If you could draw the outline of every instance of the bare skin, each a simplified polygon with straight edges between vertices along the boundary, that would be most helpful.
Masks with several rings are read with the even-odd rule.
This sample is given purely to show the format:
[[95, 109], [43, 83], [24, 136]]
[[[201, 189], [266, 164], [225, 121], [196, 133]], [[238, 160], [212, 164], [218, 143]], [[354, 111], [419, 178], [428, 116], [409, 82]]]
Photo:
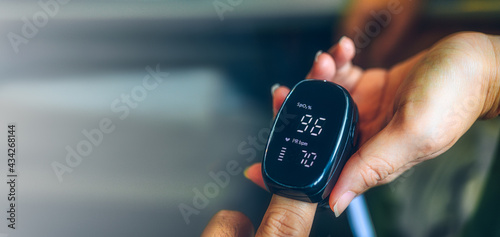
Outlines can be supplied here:
[[[329, 204], [337, 217], [343, 212], [354, 197], [375, 186], [390, 182], [414, 165], [437, 156], [450, 148], [470, 127], [477, 119], [487, 119], [499, 116], [500, 110], [500, 37], [468, 32], [452, 35], [440, 41], [431, 48], [387, 70], [381, 69], [371, 69], [364, 71], [352, 65], [351, 61], [355, 53], [354, 44], [349, 38], [344, 38], [327, 52], [320, 54], [315, 61], [307, 78], [332, 81], [343, 86], [350, 92], [358, 106], [360, 115], [360, 132], [362, 145], [346, 164], [330, 196]], [[256, 236], [309, 236], [316, 205], [293, 200], [274, 195]], [[259, 163], [247, 168], [245, 175], [259, 186], [264, 187]], [[279, 87], [273, 93], [273, 110], [278, 111], [290, 89], [284, 87]], [[224, 228], [212, 228], [212, 220], [205, 231], [212, 236], [218, 236]]]

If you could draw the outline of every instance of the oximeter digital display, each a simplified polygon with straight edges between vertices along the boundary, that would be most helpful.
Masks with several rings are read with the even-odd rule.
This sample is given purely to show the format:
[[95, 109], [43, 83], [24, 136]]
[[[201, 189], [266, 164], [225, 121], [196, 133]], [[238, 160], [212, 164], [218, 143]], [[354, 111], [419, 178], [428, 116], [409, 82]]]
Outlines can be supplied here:
[[327, 199], [340, 174], [344, 165], [355, 150], [356, 144], [356, 132], [358, 116], [357, 107], [346, 89], [336, 84], [327, 81], [317, 80], [303, 80], [294, 87], [286, 98], [275, 119], [267, 144], [262, 164], [262, 172], [265, 183], [270, 192], [290, 198], [308, 202], [319, 202]]

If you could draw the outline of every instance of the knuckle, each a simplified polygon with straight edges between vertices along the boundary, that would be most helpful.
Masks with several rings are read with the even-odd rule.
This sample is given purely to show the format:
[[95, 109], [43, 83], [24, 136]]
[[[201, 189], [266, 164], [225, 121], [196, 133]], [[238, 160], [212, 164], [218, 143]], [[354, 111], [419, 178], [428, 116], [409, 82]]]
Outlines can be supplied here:
[[408, 133], [412, 139], [412, 146], [416, 149], [415, 154], [417, 159], [421, 160], [425, 160], [432, 157], [436, 154], [448, 148], [457, 141], [457, 138], [449, 131], [453, 129], [441, 125], [434, 122], [429, 122], [424, 120], [417, 123], [413, 123], [406, 126], [405, 131], [408, 131]]
[[418, 157], [425, 157], [429, 154], [432, 154], [442, 146], [440, 141], [435, 137], [431, 136], [429, 136], [420, 140], [418, 144], [418, 149], [420, 152], [418, 155]]
[[[411, 139], [412, 147], [416, 148], [416, 157], [423, 157], [429, 154], [433, 153], [446, 143], [447, 134], [438, 122], [427, 119], [421, 119], [421, 120], [409, 122], [405, 123], [402, 129]], [[426, 116], [429, 117], [436, 117], [434, 116]]]
[[366, 189], [385, 183], [385, 179], [395, 172], [396, 169], [393, 164], [385, 159], [379, 157], [373, 156], [368, 157], [370, 158], [361, 159], [363, 162], [363, 166], [360, 173]]
[[405, 179], [411, 175], [413, 173], [411, 172], [407, 172], [407, 170], [412, 170], [413, 172], [413, 169], [409, 169], [414, 165], [417, 163], [415, 162], [410, 162], [397, 170], [393, 173], [388, 176], [383, 180], [379, 183], [381, 184], [385, 184], [390, 183], [401, 178], [401, 179]]
[[476, 44], [478, 40], [487, 40], [487, 38], [488, 38], [486, 34], [478, 32], [472, 32], [464, 31], [462, 32], [458, 32], [454, 34], [452, 34], [449, 38], [449, 40], [455, 40], [466, 43], [470, 43], [472, 45], [471, 46]]
[[[482, 68], [481, 63], [477, 63], [483, 61], [482, 52], [485, 49], [480, 45], [488, 45], [489, 40], [487, 35], [483, 33], [473, 32], [458, 32], [447, 37], [438, 43], [441, 47], [434, 47], [434, 51], [438, 54], [434, 54], [441, 64], [445, 64], [451, 67], [450, 69], [460, 70], [462, 73], [473, 72], [471, 75], [477, 76], [479, 72]], [[461, 65], [461, 67], [457, 67], [456, 65]]]
[[301, 231], [305, 225], [305, 221], [300, 213], [298, 213], [291, 209], [291, 207], [285, 207], [281, 206], [280, 209], [268, 210], [268, 214], [262, 222], [259, 231], [264, 236], [277, 236], [281, 237], [290, 236], [300, 236], [302, 232]]

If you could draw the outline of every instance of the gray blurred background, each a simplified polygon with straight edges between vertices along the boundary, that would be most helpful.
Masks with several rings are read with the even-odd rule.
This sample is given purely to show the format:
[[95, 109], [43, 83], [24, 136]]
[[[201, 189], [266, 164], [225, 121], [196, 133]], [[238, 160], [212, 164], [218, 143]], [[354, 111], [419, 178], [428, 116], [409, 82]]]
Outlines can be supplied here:
[[[257, 228], [271, 195], [244, 178], [242, 169], [260, 160], [263, 152], [259, 139], [272, 120], [270, 87], [275, 83], [292, 86], [306, 75], [317, 51], [327, 49], [338, 40], [337, 26], [347, 5], [346, 1], [244, 0], [238, 6], [230, 6], [227, 1], [220, 1], [233, 9], [223, 13], [223, 18], [217, 13], [215, 1], [71, 1], [60, 5], [53, 15], [29, 37], [23, 36], [23, 27], [34, 22], [45, 11], [38, 2], [0, 1], [0, 136], [6, 136], [7, 124], [13, 122], [18, 126], [18, 207], [16, 231], [6, 228], [5, 217], [0, 219], [0, 236], [81, 236], [198, 236], [212, 215], [222, 209], [238, 210], [247, 214]], [[378, 188], [366, 194], [376, 229], [380, 236], [432, 236], [455, 235], [472, 212], [490, 166], [500, 127], [497, 120], [479, 123], [449, 152], [440, 158], [413, 169], [394, 184]], [[418, 23], [407, 35], [420, 35], [411, 42], [414, 47], [407, 47], [391, 59], [404, 58], [428, 46], [446, 34], [460, 30], [480, 30], [498, 32], [498, 9], [467, 8], [467, 1], [437, 1], [426, 5]], [[66, 165], [67, 145], [75, 150], [79, 143], [87, 139], [82, 132], [98, 128], [101, 120], [109, 117], [115, 127], [113, 132], [104, 135], [101, 143], [59, 180], [53, 168], [54, 161]], [[142, 85], [148, 66], [156, 68], [157, 64], [168, 75], [157, 88], [150, 90], [135, 108], [129, 108], [130, 115], [123, 119], [112, 109], [113, 103]], [[351, 236], [345, 215], [335, 219], [329, 210], [317, 212], [312, 236]], [[192, 204], [196, 193], [215, 183], [209, 173], [227, 171], [227, 164], [236, 164], [239, 171], [209, 196], [201, 209]], [[7, 184], [0, 188], [0, 210], [7, 209]], [[192, 206], [196, 212], [185, 219], [178, 207]], [[461, 211], [458, 215], [445, 203], [455, 200]], [[13, 33], [25, 38], [16, 46], [11, 42]], [[0, 164], [0, 177], [6, 177], [6, 161]], [[464, 177], [454, 175], [455, 169], [463, 169]], [[7, 145], [4, 141], [0, 146], [5, 155]], [[252, 148], [250, 141], [255, 139], [260, 143]], [[467, 157], [456, 161], [450, 161], [454, 156]]]

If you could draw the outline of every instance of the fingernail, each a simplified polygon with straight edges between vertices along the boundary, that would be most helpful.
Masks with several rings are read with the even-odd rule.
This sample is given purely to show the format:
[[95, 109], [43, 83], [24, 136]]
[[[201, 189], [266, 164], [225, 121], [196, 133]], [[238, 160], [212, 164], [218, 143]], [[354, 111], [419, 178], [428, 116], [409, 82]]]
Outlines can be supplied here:
[[351, 191], [347, 191], [338, 199], [336, 204], [334, 206], [334, 212], [336, 217], [339, 217], [342, 212], [344, 212], [344, 211], [350, 203], [355, 197], [356, 195], [355, 193]]
[[343, 36], [339, 39], [338, 43], [340, 44], [346, 37], [347, 36]]
[[244, 171], [244, 175], [248, 180], [249, 178], [248, 173], [249, 169], [251, 166], [247, 167]]
[[279, 88], [281, 86], [279, 85], [281, 84], [278, 83], [274, 84], [271, 88], [271, 94], [274, 95], [275, 90]]
[[324, 51], [320, 50], [316, 53], [314, 61], [317, 62], [319, 57], [323, 52]]
[[352, 49], [352, 45], [348, 42], [348, 38], [346, 36], [342, 36], [339, 41], [339, 46], [340, 44], [343, 49], [344, 47], [344, 50], [348, 51]]

